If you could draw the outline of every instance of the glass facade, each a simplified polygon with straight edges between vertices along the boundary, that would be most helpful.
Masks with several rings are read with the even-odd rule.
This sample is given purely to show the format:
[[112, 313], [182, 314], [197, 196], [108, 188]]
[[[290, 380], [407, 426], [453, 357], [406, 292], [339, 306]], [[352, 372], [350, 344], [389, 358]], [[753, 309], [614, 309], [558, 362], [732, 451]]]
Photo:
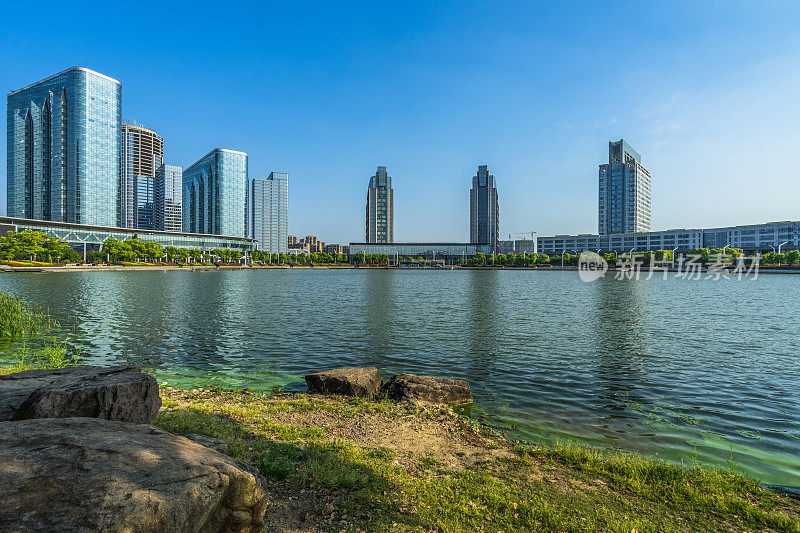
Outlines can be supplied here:
[[155, 211], [155, 229], [162, 231], [182, 231], [182, 166], [168, 164], [162, 164], [156, 172], [154, 191]]
[[122, 87], [117, 80], [81, 67], [74, 67], [8, 94], [7, 100], [7, 215], [33, 219], [113, 226], [117, 224], [120, 171], [120, 142]]
[[248, 155], [243, 152], [217, 148], [183, 171], [182, 183], [183, 197], [182, 207], [183, 213], [183, 230], [189, 232], [244, 237], [246, 233], [247, 223], [248, 169]]
[[441, 259], [449, 263], [454, 263], [456, 259], [463, 259], [475, 256], [477, 253], [490, 254], [492, 249], [490, 244], [486, 243], [350, 243], [348, 253], [352, 256], [358, 253], [368, 254], [384, 254], [390, 257], [421, 256], [427, 259]]
[[154, 177], [148, 176], [135, 176], [133, 180], [134, 182], [134, 196], [135, 228], [155, 230], [155, 209], [154, 186]]
[[498, 252], [499, 232], [499, 202], [495, 179], [493, 175], [489, 173], [486, 165], [481, 165], [472, 180], [472, 188], [470, 192], [470, 241], [474, 243], [490, 243], [494, 253]]
[[288, 251], [288, 173], [272, 172], [267, 179], [255, 179], [251, 181], [250, 202], [250, 230], [249, 237], [258, 241], [258, 250], [274, 253], [284, 253]]
[[81, 245], [86, 245], [87, 249], [99, 249], [103, 242], [110, 238], [121, 240], [137, 238], [179, 248], [194, 248], [210, 252], [216, 249], [235, 249], [244, 252], [250, 252], [255, 249], [255, 241], [249, 239], [236, 237], [147, 230], [74, 224], [58, 222], [30, 220], [6, 217], [0, 217], [0, 225], [5, 230], [23, 231], [28, 230], [39, 231], [62, 239], [74, 247]]
[[599, 183], [598, 230], [599, 234], [626, 233], [651, 231], [651, 174], [641, 165], [641, 156], [622, 139], [618, 141], [609, 143], [609, 162], [599, 166]]
[[394, 243], [394, 226], [393, 191], [391, 179], [386, 170], [386, 166], [379, 166], [375, 175], [371, 177], [367, 194], [366, 217], [366, 241], [373, 243]]
[[154, 229], [153, 215], [146, 215], [153, 212], [152, 195], [146, 196], [147, 189], [152, 190], [152, 180], [141, 180], [142, 177], [154, 177], [163, 160], [163, 139], [154, 131], [140, 124], [134, 122], [121, 124], [121, 146], [119, 206], [118, 225], [121, 227]]

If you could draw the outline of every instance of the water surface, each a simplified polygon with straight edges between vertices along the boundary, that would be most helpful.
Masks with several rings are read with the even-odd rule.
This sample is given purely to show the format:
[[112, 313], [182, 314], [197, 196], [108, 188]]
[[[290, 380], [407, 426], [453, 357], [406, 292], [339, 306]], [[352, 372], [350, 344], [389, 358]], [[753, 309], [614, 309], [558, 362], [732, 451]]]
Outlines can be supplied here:
[[160, 380], [176, 386], [209, 385], [232, 387], [304, 389], [303, 374], [318, 369], [352, 365], [375, 365], [387, 375], [402, 371], [469, 379], [476, 399], [475, 416], [531, 442], [568, 438], [605, 446], [634, 450], [675, 460], [730, 465], [767, 483], [800, 486], [800, 359], [796, 353], [800, 338], [800, 276], [763, 274], [754, 280], [603, 280], [583, 284], [574, 271], [272, 270], [266, 271], [168, 271], [40, 273], [0, 275], [0, 290], [18, 294], [36, 305], [48, 307], [76, 344], [83, 346], [89, 362], [108, 364], [132, 363], [152, 369]]

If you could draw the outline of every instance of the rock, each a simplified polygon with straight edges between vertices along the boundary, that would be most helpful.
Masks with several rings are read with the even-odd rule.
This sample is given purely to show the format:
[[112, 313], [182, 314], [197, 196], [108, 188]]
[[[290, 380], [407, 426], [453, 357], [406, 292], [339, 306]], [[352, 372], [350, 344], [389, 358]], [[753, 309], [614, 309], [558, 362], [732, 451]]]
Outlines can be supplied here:
[[184, 436], [193, 442], [212, 449], [220, 453], [225, 454], [227, 450], [227, 443], [223, 440], [200, 434], [189, 434]]
[[267, 503], [266, 482], [256, 470], [208, 448], [151, 426], [89, 418], [61, 418], [0, 422], [0, 522], [3, 531], [16, 532], [73, 531], [135, 532], [156, 531], [191, 532], [238, 532], [261, 531]]
[[33, 370], [0, 376], [0, 420], [19, 420], [40, 418], [90, 417], [136, 423], [148, 424], [152, 422], [161, 405], [157, 382], [154, 378], [133, 367], [113, 367], [77, 366], [52, 370]]
[[337, 394], [373, 398], [378, 392], [382, 382], [380, 371], [374, 367], [348, 367], [311, 373], [304, 376], [310, 393]]
[[415, 403], [422, 403], [456, 405], [473, 402], [469, 384], [466, 380], [438, 378], [405, 373], [392, 376], [384, 388], [388, 398], [398, 401], [406, 400]]

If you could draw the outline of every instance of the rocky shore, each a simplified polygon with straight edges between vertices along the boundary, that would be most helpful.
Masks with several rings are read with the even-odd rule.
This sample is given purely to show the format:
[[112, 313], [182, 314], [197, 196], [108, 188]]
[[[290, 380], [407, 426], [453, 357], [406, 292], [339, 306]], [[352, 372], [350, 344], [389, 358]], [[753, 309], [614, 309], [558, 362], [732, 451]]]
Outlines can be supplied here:
[[468, 382], [403, 374], [384, 380], [377, 368], [335, 369], [306, 375], [309, 393], [265, 395], [239, 391], [159, 389], [154, 379], [134, 368], [73, 367], [69, 369], [22, 372], [0, 377], [0, 523], [3, 531], [506, 531], [544, 530], [557, 531], [769, 530], [800, 531], [799, 502], [763, 489], [754, 481], [723, 470], [675, 465], [620, 452], [603, 452], [573, 445], [521, 446], [456, 414], [450, 406], [472, 402]]

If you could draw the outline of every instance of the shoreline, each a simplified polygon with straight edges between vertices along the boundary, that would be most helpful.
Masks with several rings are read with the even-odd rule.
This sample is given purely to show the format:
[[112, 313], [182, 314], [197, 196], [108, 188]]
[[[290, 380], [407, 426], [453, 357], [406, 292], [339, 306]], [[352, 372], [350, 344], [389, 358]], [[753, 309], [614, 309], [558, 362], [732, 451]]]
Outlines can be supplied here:
[[[454, 266], [432, 267], [428, 266], [416, 267], [405, 267], [378, 265], [372, 266], [338, 265], [322, 265], [316, 266], [298, 265], [294, 266], [286, 265], [269, 266], [265, 265], [246, 266], [242, 265], [196, 265], [192, 266], [166, 265], [92, 265], [56, 266], [30, 266], [14, 267], [0, 264], [0, 273], [80, 272], [135, 271], [212, 271], [235, 270], [316, 270], [324, 269], [331, 270], [405, 270], [414, 271], [423, 270], [442, 271], [475, 270], [491, 271], [495, 270], [512, 271], [579, 271], [576, 266], [530, 267], [484, 266]], [[758, 274], [800, 274], [800, 267], [784, 268], [765, 267], [758, 270]], [[640, 276], [650, 274], [646, 268], [638, 271]], [[699, 271], [702, 275], [716, 274], [705, 269]], [[652, 277], [663, 276], [663, 271], [655, 271]], [[621, 269], [608, 269], [609, 273], [621, 272]], [[668, 273], [679, 273], [679, 269], [668, 269]], [[737, 275], [729, 270], [727, 276]]]
[[[432, 391], [432, 396], [393, 395], [391, 384], [374, 398], [306, 392], [259, 392], [213, 388], [182, 389], [158, 384], [151, 375], [142, 382], [139, 369], [120, 367], [109, 373], [96, 366], [103, 376], [129, 372], [136, 374], [107, 385], [111, 387], [147, 387], [149, 414], [143, 422], [137, 405], [119, 403], [122, 419], [111, 418], [119, 431], [156, 435], [139, 424], [151, 424], [172, 442], [179, 435], [199, 444], [206, 461], [234, 460], [238, 470], [259, 475], [264, 531], [316, 532], [321, 531], [606, 531], [761, 531], [800, 532], [800, 497], [792, 487], [766, 486], [736, 471], [735, 461], [724, 467], [669, 461], [622, 450], [596, 448], [566, 440], [549, 444], [514, 441], [498, 431], [464, 416], [464, 409], [420, 400], [445, 401], [453, 394]], [[61, 444], [98, 447], [97, 435], [83, 444], [86, 417], [61, 410], [57, 407], [29, 420], [0, 422], [38, 427], [34, 419], [57, 421]], [[81, 472], [90, 476], [113, 476], [117, 471], [90, 460]], [[84, 386], [89, 403], [100, 390], [92, 378]], [[176, 505], [177, 494], [159, 493], [165, 506]], [[126, 473], [145, 471], [151, 466], [136, 467], [123, 463], [118, 466]], [[150, 484], [139, 486], [134, 481], [127, 490], [148, 492]], [[12, 366], [0, 366], [0, 375], [23, 370]], [[137, 438], [143, 450], [155, 445], [155, 441]], [[22, 402], [11, 387], [11, 406]], [[29, 468], [42, 468], [44, 464], [34, 457]], [[18, 432], [13, 442], [31, 443]]]
[[268, 531], [377, 530], [511, 531], [528, 530], [560, 531], [576, 529], [585, 530], [753, 530], [800, 531], [797, 501], [761, 486], [752, 479], [719, 468], [673, 464], [629, 452], [595, 449], [576, 444], [530, 445], [514, 442], [493, 430], [462, 417], [445, 407], [306, 393], [267, 394], [217, 389], [177, 389], [164, 386], [160, 388], [164, 406], [153, 424], [176, 434], [199, 433], [225, 441], [231, 457], [257, 467], [269, 482], [272, 501], [267, 512]]

